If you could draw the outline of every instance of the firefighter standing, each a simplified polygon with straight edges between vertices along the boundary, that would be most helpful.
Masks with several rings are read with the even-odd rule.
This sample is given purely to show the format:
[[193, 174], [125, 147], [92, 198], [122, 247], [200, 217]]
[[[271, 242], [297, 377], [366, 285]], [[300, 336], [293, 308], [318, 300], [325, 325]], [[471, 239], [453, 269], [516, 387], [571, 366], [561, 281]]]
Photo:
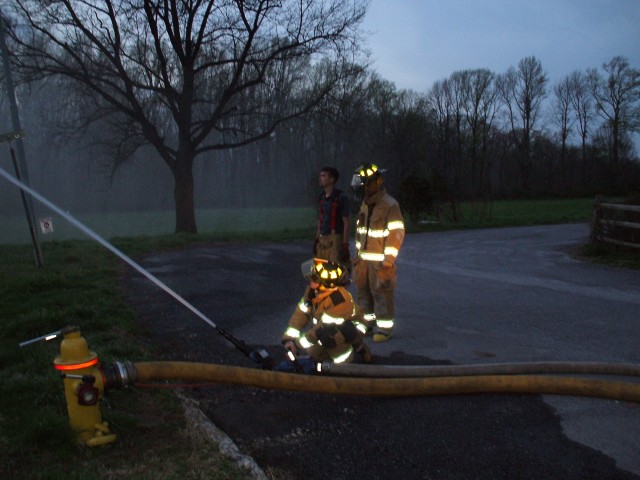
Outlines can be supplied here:
[[332, 167], [323, 167], [320, 172], [319, 183], [323, 190], [318, 197], [318, 213], [317, 226], [313, 250], [314, 257], [339, 262], [351, 269], [351, 262], [349, 249], [350, 229], [350, 200], [346, 193], [334, 187], [339, 178], [339, 171]]
[[383, 180], [382, 172], [375, 164], [365, 164], [356, 169], [353, 186], [360, 184], [365, 190], [357, 221], [355, 243], [357, 254], [354, 267], [354, 278], [356, 286], [357, 302], [362, 309], [368, 325], [376, 325], [372, 332], [375, 343], [385, 341], [391, 337], [395, 321], [394, 292], [397, 280], [396, 260], [404, 238], [405, 232], [403, 217], [398, 202], [382, 188]]
[[[296, 356], [304, 350], [308, 354], [313, 365], [326, 360], [331, 360], [335, 363], [351, 362], [358, 353], [366, 363], [371, 361], [371, 354], [362, 340], [366, 327], [361, 313], [348, 290], [344, 287], [349, 281], [348, 270], [340, 263], [314, 258], [305, 276], [309, 278], [309, 284], [290, 319], [282, 340], [283, 347]], [[285, 363], [275, 369], [278, 370], [288, 370]], [[310, 373], [313, 368], [305, 368], [306, 373]]]

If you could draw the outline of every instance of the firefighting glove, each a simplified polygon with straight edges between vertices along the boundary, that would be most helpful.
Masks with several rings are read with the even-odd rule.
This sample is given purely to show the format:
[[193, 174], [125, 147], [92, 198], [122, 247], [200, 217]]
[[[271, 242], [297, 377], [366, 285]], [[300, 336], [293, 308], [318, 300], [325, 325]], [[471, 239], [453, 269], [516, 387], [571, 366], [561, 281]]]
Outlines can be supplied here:
[[297, 346], [293, 340], [285, 340], [287, 341], [283, 341], [283, 346], [287, 351], [291, 351], [294, 355], [298, 355], [298, 350]]
[[350, 269], [351, 265], [351, 257], [349, 249], [349, 245], [348, 243], [344, 243], [341, 248], [338, 259], [342, 264], [346, 266]]

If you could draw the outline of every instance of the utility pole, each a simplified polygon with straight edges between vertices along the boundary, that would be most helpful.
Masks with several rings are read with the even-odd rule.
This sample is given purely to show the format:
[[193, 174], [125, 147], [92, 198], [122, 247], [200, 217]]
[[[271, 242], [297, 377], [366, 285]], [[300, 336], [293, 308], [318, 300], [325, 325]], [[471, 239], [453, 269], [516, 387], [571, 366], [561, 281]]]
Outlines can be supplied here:
[[[5, 40], [5, 27], [4, 18], [0, 10], [0, 52], [3, 60], [5, 84], [9, 102], [11, 116], [16, 143], [17, 159], [12, 147], [11, 153], [17, 177], [28, 186], [30, 185], [23, 144], [22, 139], [23, 134], [20, 125], [14, 86], [11, 71], [9, 59], [9, 54]], [[37, 232], [32, 198], [21, 191], [24, 205], [31, 235], [34, 246], [34, 251], [37, 265], [41, 268], [44, 265]]]

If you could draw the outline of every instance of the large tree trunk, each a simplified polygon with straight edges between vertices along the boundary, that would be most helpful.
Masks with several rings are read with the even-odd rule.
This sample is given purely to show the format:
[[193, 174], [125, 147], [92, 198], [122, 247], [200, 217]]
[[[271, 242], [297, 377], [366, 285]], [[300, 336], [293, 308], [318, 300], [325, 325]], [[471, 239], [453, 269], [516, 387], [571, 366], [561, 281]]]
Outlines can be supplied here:
[[192, 161], [183, 160], [178, 162], [172, 170], [174, 177], [174, 187], [175, 209], [176, 216], [175, 233], [197, 233], [194, 202], [194, 187]]

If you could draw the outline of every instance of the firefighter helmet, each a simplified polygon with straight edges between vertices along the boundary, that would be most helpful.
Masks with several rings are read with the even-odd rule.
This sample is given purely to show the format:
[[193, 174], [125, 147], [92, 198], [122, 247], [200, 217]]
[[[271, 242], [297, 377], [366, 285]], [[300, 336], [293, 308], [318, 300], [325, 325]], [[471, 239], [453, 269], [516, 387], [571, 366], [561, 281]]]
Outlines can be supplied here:
[[339, 262], [325, 260], [314, 258], [309, 276], [312, 281], [326, 288], [333, 288], [338, 286], [345, 285], [349, 282], [349, 274], [348, 269]]
[[357, 188], [362, 186], [368, 182], [368, 181], [373, 180], [380, 178], [385, 170], [379, 168], [376, 164], [370, 163], [366, 163], [361, 165], [355, 169], [353, 178], [351, 184], [352, 188]]

